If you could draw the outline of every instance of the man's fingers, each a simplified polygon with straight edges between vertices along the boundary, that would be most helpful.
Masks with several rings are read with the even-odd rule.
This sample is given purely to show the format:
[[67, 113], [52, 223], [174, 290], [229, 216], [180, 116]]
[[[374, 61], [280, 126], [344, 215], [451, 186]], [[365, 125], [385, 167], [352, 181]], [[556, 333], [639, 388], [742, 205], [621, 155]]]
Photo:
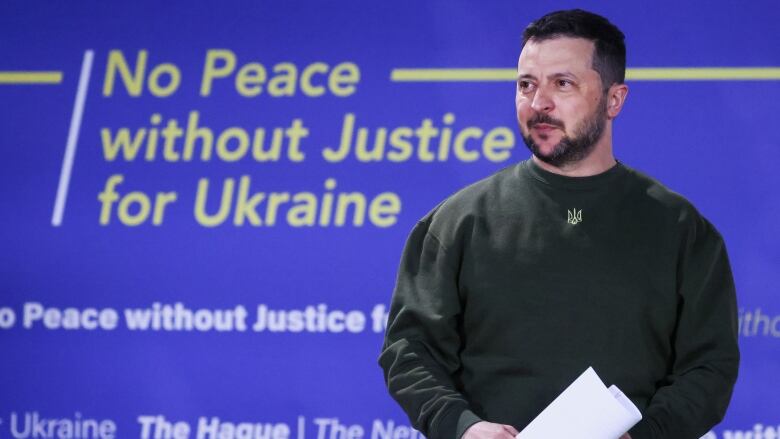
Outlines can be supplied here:
[[513, 426], [487, 422], [485, 421], [480, 421], [467, 429], [462, 437], [464, 439], [514, 439], [517, 433]]

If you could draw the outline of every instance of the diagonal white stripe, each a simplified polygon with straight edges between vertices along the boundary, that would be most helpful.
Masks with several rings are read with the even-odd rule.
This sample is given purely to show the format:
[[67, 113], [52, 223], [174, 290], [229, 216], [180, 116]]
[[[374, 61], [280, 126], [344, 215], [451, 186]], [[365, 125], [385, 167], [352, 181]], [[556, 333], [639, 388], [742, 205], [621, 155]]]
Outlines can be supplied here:
[[94, 54], [93, 50], [87, 50], [84, 54], [78, 87], [67, 140], [52, 218], [52, 225], [56, 227], [61, 225], [68, 193], [70, 178], [75, 156], [76, 149], [86, 97]]

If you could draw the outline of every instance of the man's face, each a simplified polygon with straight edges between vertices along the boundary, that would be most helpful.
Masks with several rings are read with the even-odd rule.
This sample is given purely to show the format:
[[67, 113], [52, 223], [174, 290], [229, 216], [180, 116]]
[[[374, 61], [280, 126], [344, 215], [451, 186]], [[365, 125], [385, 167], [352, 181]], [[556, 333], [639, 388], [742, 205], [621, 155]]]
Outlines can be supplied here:
[[588, 156], [603, 133], [607, 118], [606, 106], [607, 102], [598, 73], [592, 68], [593, 42], [579, 38], [561, 37], [537, 42], [530, 40], [525, 44], [518, 61], [518, 77], [516, 93], [516, 109], [519, 126], [525, 142], [534, 155], [541, 160], [557, 167], [578, 161]]

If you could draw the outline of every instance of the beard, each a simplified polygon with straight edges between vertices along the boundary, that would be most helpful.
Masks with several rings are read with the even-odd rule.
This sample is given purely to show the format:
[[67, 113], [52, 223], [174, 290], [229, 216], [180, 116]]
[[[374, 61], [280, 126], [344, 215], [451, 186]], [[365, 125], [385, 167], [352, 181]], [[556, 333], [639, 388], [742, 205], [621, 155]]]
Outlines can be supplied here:
[[578, 162], [589, 156], [602, 136], [606, 125], [607, 115], [605, 95], [603, 96], [594, 112], [579, 123], [573, 132], [573, 136], [564, 135], [559, 142], [554, 146], [549, 154], [544, 154], [531, 136], [531, 128], [536, 124], [542, 123], [556, 126], [565, 132], [565, 127], [562, 121], [555, 119], [544, 113], [537, 113], [527, 122], [528, 134], [521, 133], [524, 141], [529, 150], [540, 160], [553, 166], [560, 168], [569, 164]]

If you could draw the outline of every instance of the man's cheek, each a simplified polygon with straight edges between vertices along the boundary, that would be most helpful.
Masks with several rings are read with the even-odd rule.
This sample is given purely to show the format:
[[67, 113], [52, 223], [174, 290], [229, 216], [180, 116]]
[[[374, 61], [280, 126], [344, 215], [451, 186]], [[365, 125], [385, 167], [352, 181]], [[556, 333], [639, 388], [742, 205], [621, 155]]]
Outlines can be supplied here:
[[528, 118], [525, 118], [518, 114], [517, 120], [519, 128], [521, 132], [524, 136], [530, 135], [530, 131], [527, 125]]

